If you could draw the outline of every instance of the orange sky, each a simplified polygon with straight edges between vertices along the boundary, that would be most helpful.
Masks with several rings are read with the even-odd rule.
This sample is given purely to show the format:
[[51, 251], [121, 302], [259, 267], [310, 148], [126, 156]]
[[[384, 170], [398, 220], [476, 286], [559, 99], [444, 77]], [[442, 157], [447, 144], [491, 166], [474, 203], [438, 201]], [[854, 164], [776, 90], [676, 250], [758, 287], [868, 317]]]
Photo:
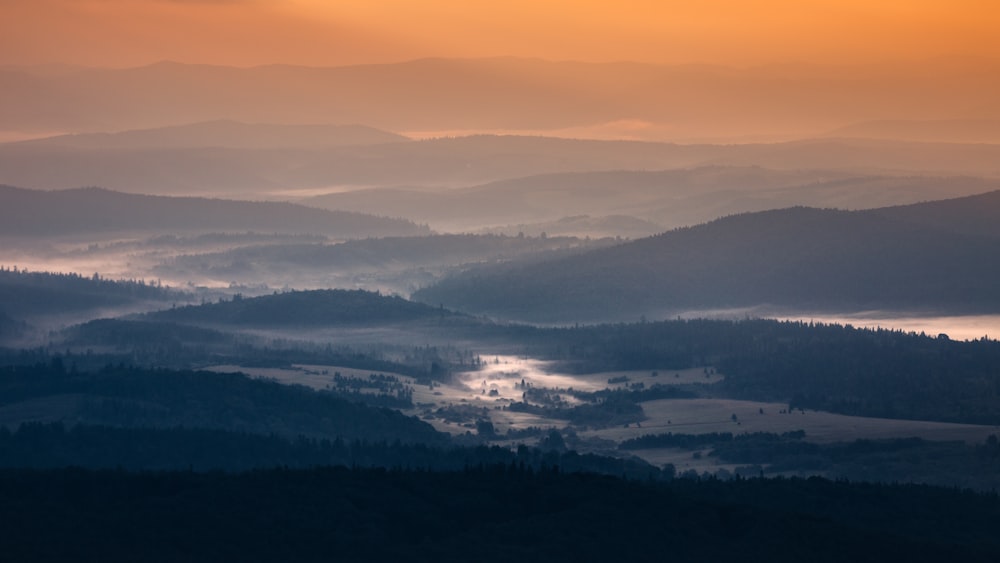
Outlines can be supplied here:
[[832, 63], [917, 59], [945, 55], [972, 55], [1000, 58], [1000, 3], [995, 0], [610, 0], [381, 0], [359, 1], [315, 0], [0, 0], [0, 64], [70, 63], [97, 66], [135, 66], [166, 59], [184, 62], [248, 66], [278, 62], [316, 66], [397, 61], [430, 56], [463, 57], [507, 55], [590, 61], [628, 60], [669, 63], [707, 63], [743, 66], [794, 61]]

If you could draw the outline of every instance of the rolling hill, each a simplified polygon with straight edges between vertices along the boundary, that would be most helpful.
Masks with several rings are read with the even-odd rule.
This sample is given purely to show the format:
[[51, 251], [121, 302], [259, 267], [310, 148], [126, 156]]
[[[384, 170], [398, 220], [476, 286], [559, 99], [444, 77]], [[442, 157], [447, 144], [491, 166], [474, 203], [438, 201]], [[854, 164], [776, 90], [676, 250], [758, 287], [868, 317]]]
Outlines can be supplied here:
[[439, 319], [445, 316], [454, 316], [453, 312], [392, 296], [384, 296], [377, 293], [358, 290], [315, 290], [311, 291], [295, 291], [245, 299], [238, 295], [229, 301], [175, 308], [147, 314], [145, 318], [155, 321], [208, 325], [289, 327], [353, 325], [380, 326], [393, 323]]
[[38, 191], [0, 185], [0, 235], [30, 237], [43, 237], [138, 232], [200, 232], [245, 231], [320, 234], [342, 238], [377, 236], [428, 234], [428, 229], [404, 220], [316, 209], [287, 203], [239, 201], [184, 197], [164, 197], [121, 193], [98, 188], [85, 188], [57, 191]]
[[23, 423], [60, 421], [69, 424], [88, 424], [136, 428], [193, 428], [226, 430], [249, 434], [277, 435], [293, 439], [299, 436], [321, 439], [370, 440], [398, 440], [408, 443], [447, 444], [447, 437], [436, 432], [429, 424], [389, 409], [370, 407], [300, 386], [293, 386], [252, 378], [236, 373], [225, 374], [184, 370], [178, 371], [119, 366], [91, 372], [65, 368], [60, 361], [49, 366], [9, 366], [0, 385], [0, 422], [14, 426]]
[[68, 322], [108, 315], [159, 309], [172, 304], [188, 302], [192, 298], [190, 294], [161, 286], [155, 282], [147, 283], [142, 280], [109, 280], [98, 276], [86, 277], [75, 274], [63, 274], [10, 269], [3, 266], [0, 270], [0, 346], [8, 346], [26, 334], [29, 327], [24, 321], [32, 323], [45, 323], [49, 321]]
[[[619, 170], [560, 172], [508, 179], [470, 187], [447, 190], [399, 187], [345, 191], [307, 198], [301, 203], [324, 208], [407, 217], [444, 230], [475, 230], [479, 227], [531, 223], [553, 223], [569, 217], [584, 215], [605, 216], [611, 214], [629, 216], [661, 226], [646, 235], [670, 228], [693, 225], [726, 215], [799, 205], [859, 209], [913, 203], [946, 197], [977, 194], [1000, 188], [1000, 180], [958, 176], [918, 176], [910, 174], [862, 173], [828, 169], [789, 169], [748, 166], [714, 165], [666, 170]], [[548, 233], [558, 232], [558, 223]]]
[[[415, 293], [414, 299], [455, 309], [521, 320], [553, 322], [636, 319], [642, 316], [661, 317], [698, 309], [733, 308], [765, 305], [811, 311], [826, 310], [852, 311], [876, 309], [1000, 312], [1000, 296], [994, 288], [1000, 269], [995, 237], [966, 235], [941, 225], [928, 226], [917, 221], [888, 218], [883, 213], [906, 213], [906, 209], [856, 212], [802, 208], [787, 209], [731, 216], [694, 227], [675, 230], [657, 236], [544, 263], [521, 266], [474, 269]], [[934, 205], [954, 206], [953, 201], [917, 208], [931, 217]], [[995, 194], [986, 194], [981, 200], [996, 198]]]
[[[217, 195], [277, 199], [377, 187], [404, 189], [386, 194], [392, 208], [404, 205], [394, 198], [413, 199], [412, 191], [438, 191], [442, 188], [469, 188], [471, 194], [493, 181], [538, 182], [519, 179], [546, 174], [629, 171], [654, 171], [719, 167], [764, 168], [783, 187], [788, 179], [781, 174], [809, 176], [806, 184], [846, 176], [957, 176], [1000, 177], [1000, 144], [921, 143], [871, 139], [825, 139], [767, 144], [719, 145], [624, 141], [604, 141], [528, 136], [479, 135], [349, 146], [308, 147], [292, 146], [269, 147], [271, 135], [262, 133], [260, 140], [228, 141], [232, 146], [204, 146], [208, 142], [192, 137], [189, 144], [177, 144], [161, 131], [161, 146], [120, 146], [133, 134], [73, 136], [63, 141], [39, 141], [0, 144], [0, 183], [39, 189], [61, 189], [88, 184], [126, 192], [166, 195]], [[880, 201], [880, 205], [909, 203], [913, 200]], [[763, 173], [744, 172], [752, 183]], [[942, 188], [934, 197], [958, 195]], [[640, 181], [635, 178], [620, 178], [627, 186]], [[586, 186], [595, 181], [576, 177]]]
[[982, 194], [940, 201], [915, 203], [911, 205], [883, 208], [870, 211], [871, 214], [895, 220], [909, 222], [958, 233], [1000, 238], [1000, 190]]
[[[158, 266], [154, 271], [165, 276], [195, 279], [206, 276], [218, 279], [238, 279], [246, 283], [271, 280], [268, 284], [301, 287], [301, 283], [292, 283], [308, 275], [402, 274], [408, 271], [415, 276], [467, 264], [503, 262], [535, 256], [537, 260], [558, 252], [578, 252], [611, 244], [608, 240], [587, 241], [568, 237], [527, 237], [465, 234], [461, 235], [435, 235], [415, 237], [389, 237], [352, 240], [337, 244], [272, 244], [250, 245], [224, 251], [181, 255]], [[285, 280], [278, 284], [275, 279]]]

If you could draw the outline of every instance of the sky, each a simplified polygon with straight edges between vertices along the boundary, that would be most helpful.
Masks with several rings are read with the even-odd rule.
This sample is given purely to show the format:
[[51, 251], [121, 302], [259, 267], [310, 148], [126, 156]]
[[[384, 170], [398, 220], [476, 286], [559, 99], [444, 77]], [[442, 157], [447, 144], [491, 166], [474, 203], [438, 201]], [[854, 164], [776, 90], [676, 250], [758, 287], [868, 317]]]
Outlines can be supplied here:
[[595, 62], [626, 60], [670, 64], [710, 64], [745, 67], [796, 62], [843, 64], [965, 56], [1000, 58], [1000, 1], [980, 0], [535, 0], [187, 0], [0, 0], [0, 65], [64, 64], [116, 67], [139, 66], [162, 60], [219, 65], [250, 66], [279, 63], [316, 66], [395, 62], [427, 57], [515, 56]]

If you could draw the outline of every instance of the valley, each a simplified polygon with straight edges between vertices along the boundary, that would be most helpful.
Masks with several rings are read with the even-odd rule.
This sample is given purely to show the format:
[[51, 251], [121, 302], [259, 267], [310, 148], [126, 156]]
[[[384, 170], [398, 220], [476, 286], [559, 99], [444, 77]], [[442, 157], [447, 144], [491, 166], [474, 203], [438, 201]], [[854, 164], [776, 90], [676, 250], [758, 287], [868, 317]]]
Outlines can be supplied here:
[[4, 561], [540, 561], [1000, 561], [1000, 497], [1000, 54], [995, 13], [971, 0], [906, 7], [859, 2], [553, 3], [122, 1], [0, 2], [0, 550]]

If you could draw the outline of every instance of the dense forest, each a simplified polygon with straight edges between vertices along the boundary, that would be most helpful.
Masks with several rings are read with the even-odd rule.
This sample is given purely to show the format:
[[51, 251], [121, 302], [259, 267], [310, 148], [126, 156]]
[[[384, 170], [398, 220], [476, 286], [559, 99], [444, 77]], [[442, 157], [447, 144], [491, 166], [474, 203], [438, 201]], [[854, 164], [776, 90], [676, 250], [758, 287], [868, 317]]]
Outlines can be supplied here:
[[985, 193], [963, 197], [868, 210], [867, 214], [894, 220], [923, 225], [944, 231], [993, 237], [1000, 237], [1000, 222], [996, 221], [1000, 213], [1000, 190], [994, 190]]
[[191, 299], [191, 295], [162, 285], [156, 280], [131, 279], [127, 280], [111, 280], [96, 274], [89, 276], [20, 270], [15, 267], [2, 266], [0, 270], [0, 312], [17, 319], [28, 319], [40, 316], [136, 306], [147, 308], [160, 308], [178, 303], [184, 303]]
[[5, 470], [0, 473], [0, 545], [7, 560], [196, 561], [240, 560], [245, 561], [362, 561], [400, 559], [411, 561], [589, 561], [624, 559], [631, 561], [934, 561], [996, 561], [1000, 550], [994, 527], [1000, 512], [998, 497], [929, 487], [852, 484], [819, 479], [679, 480], [661, 484], [566, 472], [554, 465], [536, 470], [514, 463], [476, 466], [452, 472], [333, 468], [302, 470], [280, 469], [239, 473], [85, 471], [77, 469], [41, 471]]
[[234, 374], [110, 366], [91, 372], [78, 371], [55, 357], [50, 364], [0, 367], [0, 416], [8, 421], [28, 420], [57, 421], [131, 427], [191, 427], [279, 435], [291, 438], [300, 436], [331, 439], [397, 440], [408, 443], [439, 444], [447, 441], [447, 436], [437, 432], [428, 424], [391, 409], [370, 407], [322, 392]]
[[65, 467], [79, 467], [92, 469], [234, 471], [280, 467], [306, 468], [328, 466], [399, 468], [433, 471], [457, 471], [469, 466], [503, 464], [538, 470], [557, 466], [568, 472], [584, 472], [640, 480], [662, 481], [674, 478], [674, 467], [659, 468], [633, 457], [613, 457], [580, 453], [561, 447], [530, 447], [522, 444], [515, 448], [481, 445], [463, 445], [442, 439], [432, 443], [409, 443], [383, 437], [376, 441], [358, 439], [297, 437], [178, 426], [166, 428], [80, 424], [68, 426], [62, 422], [21, 424], [14, 432], [0, 427], [0, 467], [50, 469]]

